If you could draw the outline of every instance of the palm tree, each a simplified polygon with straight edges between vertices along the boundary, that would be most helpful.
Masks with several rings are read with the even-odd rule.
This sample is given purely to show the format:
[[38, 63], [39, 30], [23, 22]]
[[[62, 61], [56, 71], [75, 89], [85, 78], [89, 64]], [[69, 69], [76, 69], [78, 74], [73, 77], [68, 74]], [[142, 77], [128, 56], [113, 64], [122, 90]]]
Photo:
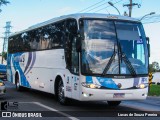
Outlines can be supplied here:
[[[5, 0], [0, 0], [0, 7], [3, 5], [6, 5], [10, 3], [9, 1]], [[0, 8], [0, 12], [2, 11]]]

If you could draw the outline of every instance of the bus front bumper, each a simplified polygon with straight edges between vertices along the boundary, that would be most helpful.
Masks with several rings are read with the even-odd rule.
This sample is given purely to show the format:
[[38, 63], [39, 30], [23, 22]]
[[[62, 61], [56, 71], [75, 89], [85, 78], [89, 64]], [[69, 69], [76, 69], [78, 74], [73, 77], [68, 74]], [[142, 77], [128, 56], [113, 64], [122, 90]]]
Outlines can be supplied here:
[[83, 88], [82, 93], [80, 93], [80, 100], [83, 101], [106, 101], [104, 100], [109, 101], [114, 101], [129, 100], [142, 100], [146, 99], [148, 92], [148, 88], [141, 89], [137, 89], [123, 90], [111, 90], [101, 89], [97, 89]]

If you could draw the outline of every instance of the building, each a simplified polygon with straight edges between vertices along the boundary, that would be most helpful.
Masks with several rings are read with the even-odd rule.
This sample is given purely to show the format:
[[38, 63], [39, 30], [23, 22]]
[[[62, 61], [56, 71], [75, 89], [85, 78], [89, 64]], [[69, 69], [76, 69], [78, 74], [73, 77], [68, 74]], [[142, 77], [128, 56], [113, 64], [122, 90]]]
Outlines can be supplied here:
[[160, 72], [157, 72], [153, 74], [153, 78], [152, 82], [155, 82], [157, 85], [158, 81], [160, 84]]

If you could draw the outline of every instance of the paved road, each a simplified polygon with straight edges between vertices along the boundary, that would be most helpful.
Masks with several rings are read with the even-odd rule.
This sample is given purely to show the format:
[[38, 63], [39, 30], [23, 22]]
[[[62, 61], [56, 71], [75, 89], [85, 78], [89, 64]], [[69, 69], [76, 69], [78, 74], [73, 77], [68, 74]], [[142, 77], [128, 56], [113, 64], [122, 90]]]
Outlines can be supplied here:
[[143, 100], [139, 101], [141, 100], [137, 101], [126, 101], [121, 104], [121, 105], [126, 106], [137, 109], [144, 111], [160, 111], [160, 97], [154, 97], [149, 96], [146, 100]]
[[[42, 92], [27, 89], [21, 92], [16, 91], [15, 87], [12, 83], [6, 82], [7, 92], [5, 96], [1, 96], [0, 98], [0, 102], [6, 101], [11, 102], [18, 102], [18, 109], [14, 109], [14, 111], [29, 111], [33, 112], [34, 111], [44, 112], [53, 111], [47, 115], [56, 116], [53, 118], [41, 118], [46, 120], [51, 119], [72, 119], [76, 120], [81, 119], [87, 120], [90, 119], [94, 120], [101, 119], [119, 119], [117, 120], [123, 119], [130, 120], [134, 120], [136, 119], [132, 117], [124, 117], [126, 118], [118, 117], [114, 117], [110, 118], [105, 116], [109, 116], [126, 113], [126, 111], [129, 111], [133, 113], [138, 113], [136, 112], [143, 110], [145, 111], [149, 108], [145, 109], [139, 109], [141, 108], [145, 108], [140, 106], [145, 106], [149, 105], [152, 106], [152, 111], [156, 111], [158, 108], [160, 112], [160, 104], [159, 102], [160, 98], [148, 98], [146, 101], [136, 101], [138, 102], [133, 101], [129, 101], [123, 102], [120, 106], [116, 107], [109, 107], [105, 101], [103, 102], [82, 102], [72, 101], [72, 104], [68, 106], [63, 106], [58, 103], [54, 97], [54, 95]], [[141, 119], [151, 119], [151, 117], [137, 117], [135, 118]], [[158, 119], [158, 117], [154, 117], [154, 119]], [[151, 101], [155, 104], [151, 104], [150, 102]], [[156, 105], [155, 100], [156, 99], [157, 103]], [[15, 119], [17, 118], [13, 118], [11, 119]], [[158, 103], [159, 105], [157, 108]], [[9, 118], [4, 118], [7, 119]]]

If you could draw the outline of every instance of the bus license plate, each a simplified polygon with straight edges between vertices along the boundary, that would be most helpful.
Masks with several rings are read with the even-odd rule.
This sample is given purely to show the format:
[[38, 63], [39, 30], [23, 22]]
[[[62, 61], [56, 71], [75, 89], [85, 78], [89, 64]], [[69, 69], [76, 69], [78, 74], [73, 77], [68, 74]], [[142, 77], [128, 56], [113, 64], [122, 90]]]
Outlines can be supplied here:
[[126, 93], [114, 93], [113, 96], [113, 98], [124, 98], [125, 94]]

